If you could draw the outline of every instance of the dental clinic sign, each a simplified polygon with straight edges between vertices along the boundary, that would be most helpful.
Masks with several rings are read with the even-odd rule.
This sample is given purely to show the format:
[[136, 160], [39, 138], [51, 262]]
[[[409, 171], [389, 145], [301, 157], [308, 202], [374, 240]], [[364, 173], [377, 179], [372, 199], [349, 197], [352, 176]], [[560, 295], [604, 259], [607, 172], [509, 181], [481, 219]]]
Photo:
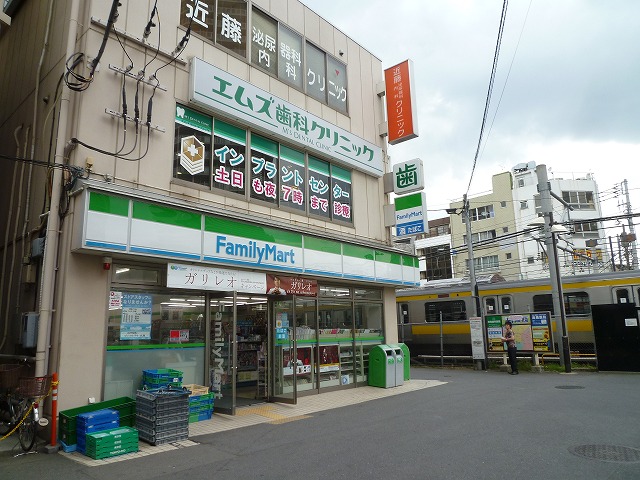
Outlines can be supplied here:
[[424, 191], [417, 193], [396, 198], [395, 203], [396, 236], [400, 237], [411, 236], [427, 232], [426, 197]]
[[190, 72], [190, 101], [240, 120], [259, 129], [266, 130], [291, 143], [336, 159], [353, 168], [378, 177], [383, 175], [382, 149], [375, 145], [294, 105], [197, 58], [192, 58]]

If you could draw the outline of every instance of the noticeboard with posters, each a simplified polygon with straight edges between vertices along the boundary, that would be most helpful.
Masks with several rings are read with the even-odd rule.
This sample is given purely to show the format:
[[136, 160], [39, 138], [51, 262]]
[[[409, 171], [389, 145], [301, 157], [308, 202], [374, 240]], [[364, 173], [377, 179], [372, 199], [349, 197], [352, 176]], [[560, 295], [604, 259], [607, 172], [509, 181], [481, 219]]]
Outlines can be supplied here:
[[508, 351], [505, 343], [501, 340], [505, 333], [504, 325], [507, 320], [512, 321], [512, 328], [515, 335], [517, 351], [525, 353], [546, 353], [553, 352], [553, 347], [551, 327], [551, 316], [550, 312], [531, 312], [533, 313], [491, 315], [487, 315], [485, 318], [487, 337], [487, 351], [491, 353]]

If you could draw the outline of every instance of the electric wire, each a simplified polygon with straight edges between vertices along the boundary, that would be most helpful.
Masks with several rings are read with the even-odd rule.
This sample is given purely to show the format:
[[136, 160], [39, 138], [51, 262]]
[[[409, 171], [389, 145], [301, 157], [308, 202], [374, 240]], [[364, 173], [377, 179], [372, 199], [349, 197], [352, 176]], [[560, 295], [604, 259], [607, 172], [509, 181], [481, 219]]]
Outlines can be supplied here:
[[503, 5], [499, 29], [494, 56], [492, 68], [483, 116], [478, 143], [475, 154], [471, 174], [465, 196], [469, 193], [479, 154], [482, 143], [484, 130], [486, 123], [489, 106], [491, 101], [491, 97], [496, 73], [500, 49], [505, 22], [508, 4], [508, 0], [504, 0]]

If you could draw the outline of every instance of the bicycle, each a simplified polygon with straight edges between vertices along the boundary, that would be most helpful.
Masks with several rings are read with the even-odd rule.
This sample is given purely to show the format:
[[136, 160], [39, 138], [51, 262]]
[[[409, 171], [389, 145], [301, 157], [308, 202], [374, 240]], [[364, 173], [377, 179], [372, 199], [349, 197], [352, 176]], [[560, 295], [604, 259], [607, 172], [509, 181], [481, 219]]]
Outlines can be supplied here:
[[39, 401], [49, 394], [51, 383], [51, 376], [37, 377], [22, 377], [23, 365], [0, 365], [0, 440], [4, 440], [17, 430], [19, 441], [23, 451], [27, 452], [31, 450], [35, 442], [38, 426], [43, 421], [46, 426], [46, 419], [40, 419], [39, 412]]

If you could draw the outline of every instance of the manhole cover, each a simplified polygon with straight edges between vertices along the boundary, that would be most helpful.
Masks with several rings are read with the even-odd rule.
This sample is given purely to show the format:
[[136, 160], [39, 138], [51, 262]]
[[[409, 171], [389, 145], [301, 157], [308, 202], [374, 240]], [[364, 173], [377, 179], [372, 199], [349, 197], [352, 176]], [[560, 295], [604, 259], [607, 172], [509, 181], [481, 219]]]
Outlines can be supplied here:
[[640, 449], [613, 445], [580, 445], [569, 449], [570, 453], [578, 456], [610, 462], [640, 462]]
[[554, 388], [561, 389], [582, 389], [586, 388], [584, 386], [570, 385], [559, 385], [561, 386], [557, 386]]

